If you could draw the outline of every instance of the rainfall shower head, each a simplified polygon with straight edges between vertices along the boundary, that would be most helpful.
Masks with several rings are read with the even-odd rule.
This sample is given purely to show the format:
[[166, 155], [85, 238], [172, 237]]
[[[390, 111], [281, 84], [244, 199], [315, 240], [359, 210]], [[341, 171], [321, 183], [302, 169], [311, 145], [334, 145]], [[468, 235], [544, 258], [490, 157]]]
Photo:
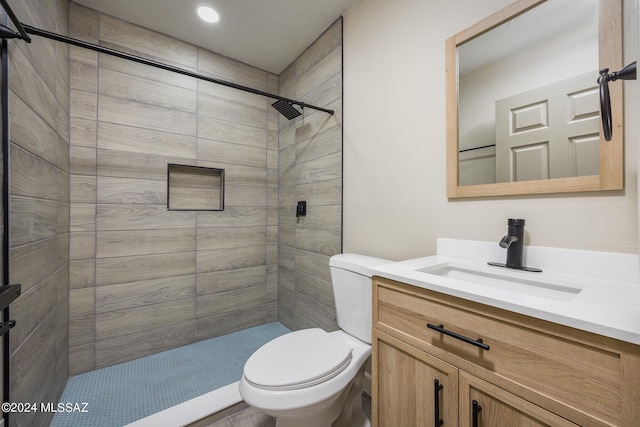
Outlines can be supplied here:
[[291, 102], [281, 99], [272, 104], [272, 106], [288, 119], [291, 120], [301, 115], [302, 114], [299, 110], [295, 108]]

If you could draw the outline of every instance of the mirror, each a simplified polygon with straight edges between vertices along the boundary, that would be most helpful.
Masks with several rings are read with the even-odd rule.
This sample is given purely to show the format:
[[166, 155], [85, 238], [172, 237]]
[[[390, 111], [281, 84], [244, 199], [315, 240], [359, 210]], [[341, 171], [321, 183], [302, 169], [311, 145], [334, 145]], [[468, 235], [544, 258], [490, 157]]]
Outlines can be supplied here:
[[600, 68], [619, 69], [622, 63], [621, 0], [519, 0], [447, 40], [447, 194], [449, 198], [587, 191], [623, 189], [622, 84], [611, 86], [611, 105], [614, 123], [614, 137], [610, 142], [604, 139], [599, 118], [598, 77]]

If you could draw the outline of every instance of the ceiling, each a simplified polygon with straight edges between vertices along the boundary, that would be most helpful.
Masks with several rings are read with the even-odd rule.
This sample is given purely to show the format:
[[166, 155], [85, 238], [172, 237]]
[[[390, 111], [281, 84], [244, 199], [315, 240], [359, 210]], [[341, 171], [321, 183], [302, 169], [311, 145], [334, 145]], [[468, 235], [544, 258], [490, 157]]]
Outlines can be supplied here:
[[[278, 75], [290, 64], [337, 19], [353, 7], [360, 0], [71, 0], [74, 2], [220, 54]], [[220, 14], [220, 20], [213, 24], [208, 24], [198, 18], [195, 12], [197, 7], [206, 4], [212, 6]]]

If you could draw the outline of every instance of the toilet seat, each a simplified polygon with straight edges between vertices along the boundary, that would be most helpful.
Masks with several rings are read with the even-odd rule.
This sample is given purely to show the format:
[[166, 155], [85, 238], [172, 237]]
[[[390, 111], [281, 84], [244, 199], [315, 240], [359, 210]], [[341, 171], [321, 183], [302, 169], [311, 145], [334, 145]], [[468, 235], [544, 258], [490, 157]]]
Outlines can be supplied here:
[[353, 350], [346, 344], [320, 328], [312, 328], [298, 331], [283, 335], [269, 342], [256, 351], [247, 361], [244, 368], [244, 376], [247, 382], [257, 388], [268, 390], [295, 390], [309, 387], [327, 381], [336, 376], [350, 365]]

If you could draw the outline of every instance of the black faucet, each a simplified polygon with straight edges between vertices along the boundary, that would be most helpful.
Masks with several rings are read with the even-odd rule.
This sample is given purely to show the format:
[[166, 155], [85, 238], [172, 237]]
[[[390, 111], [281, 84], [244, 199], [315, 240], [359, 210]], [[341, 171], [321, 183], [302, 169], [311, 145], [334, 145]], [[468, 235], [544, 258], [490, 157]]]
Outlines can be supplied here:
[[507, 249], [506, 263], [487, 262], [490, 265], [521, 270], [535, 272], [541, 272], [541, 269], [523, 266], [524, 229], [525, 221], [524, 219], [508, 219], [508, 233], [499, 242], [500, 247]]

